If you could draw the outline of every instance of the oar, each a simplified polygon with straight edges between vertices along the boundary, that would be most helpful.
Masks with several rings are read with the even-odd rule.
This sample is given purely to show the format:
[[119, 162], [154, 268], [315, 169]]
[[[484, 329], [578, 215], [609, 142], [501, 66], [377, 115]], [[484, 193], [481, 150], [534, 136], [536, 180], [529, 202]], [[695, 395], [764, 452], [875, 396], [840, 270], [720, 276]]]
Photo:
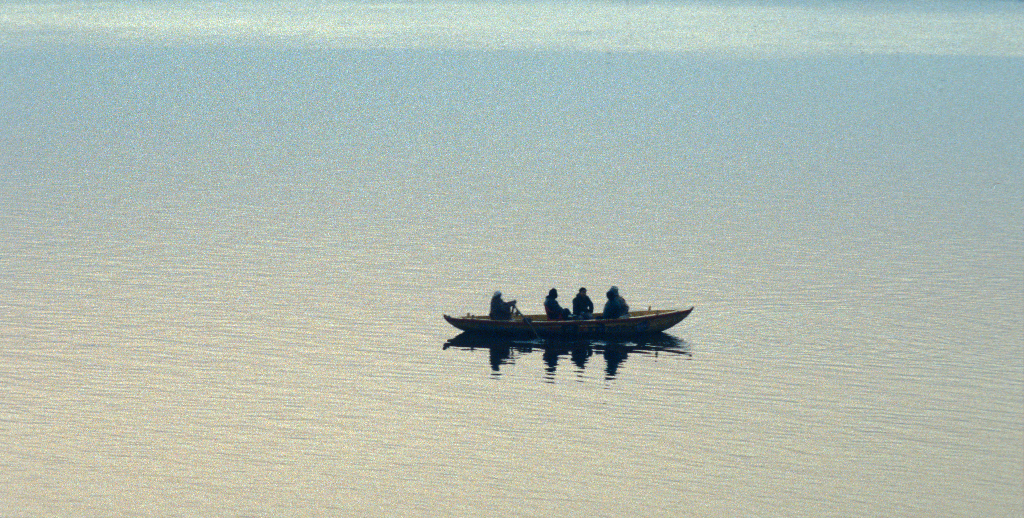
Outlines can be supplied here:
[[523, 314], [521, 312], [518, 307], [513, 305], [513, 308], [520, 317], [522, 317], [523, 321], [527, 323], [531, 330], [534, 334], [536, 339], [540, 340], [539, 334], [533, 326], [532, 321]]

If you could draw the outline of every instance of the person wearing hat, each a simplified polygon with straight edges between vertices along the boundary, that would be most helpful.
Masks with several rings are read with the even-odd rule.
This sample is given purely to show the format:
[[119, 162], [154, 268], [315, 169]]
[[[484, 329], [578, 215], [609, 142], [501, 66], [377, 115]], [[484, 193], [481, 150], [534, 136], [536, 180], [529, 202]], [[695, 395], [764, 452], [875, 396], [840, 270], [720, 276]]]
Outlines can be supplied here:
[[592, 301], [587, 294], [587, 291], [585, 287], [581, 287], [578, 293], [573, 300], [573, 311], [572, 311], [574, 318], [586, 320], [592, 318], [593, 314], [594, 306]]
[[502, 293], [499, 291], [495, 291], [490, 302], [490, 310], [489, 315], [492, 320], [511, 320], [512, 312], [512, 308], [516, 306], [516, 301], [514, 300], [506, 302], [502, 298]]
[[604, 306], [603, 315], [603, 319], [611, 319], [628, 317], [629, 307], [624, 298], [620, 296], [617, 286], [612, 286], [606, 294], [608, 300]]
[[566, 308], [562, 308], [556, 299], [558, 295], [556, 288], [551, 288], [544, 302], [544, 307], [548, 320], [569, 320], [570, 311]]

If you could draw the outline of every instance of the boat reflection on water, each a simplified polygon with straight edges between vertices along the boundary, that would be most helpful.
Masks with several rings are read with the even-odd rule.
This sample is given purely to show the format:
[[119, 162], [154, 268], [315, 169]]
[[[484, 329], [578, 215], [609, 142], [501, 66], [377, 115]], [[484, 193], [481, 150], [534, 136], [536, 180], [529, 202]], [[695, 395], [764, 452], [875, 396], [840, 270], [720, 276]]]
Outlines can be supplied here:
[[561, 359], [566, 357], [581, 370], [585, 369], [588, 362], [595, 355], [599, 354], [604, 358], [606, 378], [616, 377], [619, 368], [629, 355], [648, 355], [656, 357], [662, 354], [678, 355], [688, 357], [692, 355], [685, 341], [665, 333], [659, 333], [638, 338], [617, 340], [609, 339], [570, 340], [539, 339], [522, 339], [483, 335], [478, 333], [464, 332], [445, 342], [443, 349], [456, 348], [469, 350], [488, 349], [491, 368], [495, 373], [500, 372], [501, 366], [514, 364], [515, 357], [541, 350], [549, 377], [552, 378]]

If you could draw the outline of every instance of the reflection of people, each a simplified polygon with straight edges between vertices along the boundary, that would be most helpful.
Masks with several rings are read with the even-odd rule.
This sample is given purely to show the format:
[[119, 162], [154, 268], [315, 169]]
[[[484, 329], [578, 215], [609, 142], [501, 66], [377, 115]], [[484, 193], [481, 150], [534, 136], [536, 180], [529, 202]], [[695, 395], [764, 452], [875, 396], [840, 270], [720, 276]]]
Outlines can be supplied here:
[[517, 302], [514, 300], [506, 302], [502, 298], [502, 293], [499, 291], [495, 291], [490, 302], [490, 311], [489, 315], [492, 320], [511, 320], [511, 311]]
[[591, 319], [594, 308], [593, 304], [587, 293], [587, 289], [582, 286], [573, 301], [573, 316], [579, 319]]
[[624, 318], [629, 316], [628, 314], [629, 308], [624, 298], [620, 296], [617, 286], [612, 286], [606, 294], [608, 300], [604, 307], [603, 318], [608, 319]]
[[605, 347], [603, 355], [606, 361], [606, 379], [613, 379], [616, 377], [618, 368], [627, 359], [627, 350], [619, 344], [610, 343]]
[[512, 348], [506, 345], [502, 346], [494, 345], [496, 346], [489, 347], [489, 358], [492, 370], [492, 371], [497, 372], [500, 370], [500, 366], [506, 363], [511, 358], [512, 352]]
[[552, 288], [549, 293], [544, 302], [544, 307], [548, 320], [568, 320], [570, 312], [567, 308], [562, 308], [556, 299], [558, 295], [556, 289]]

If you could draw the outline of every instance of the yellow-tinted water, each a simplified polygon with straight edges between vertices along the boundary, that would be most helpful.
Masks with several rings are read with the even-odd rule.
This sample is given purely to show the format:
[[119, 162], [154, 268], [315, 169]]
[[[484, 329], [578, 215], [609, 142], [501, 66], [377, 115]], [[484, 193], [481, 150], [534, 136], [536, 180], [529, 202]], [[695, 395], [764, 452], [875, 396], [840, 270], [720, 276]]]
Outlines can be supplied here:
[[[856, 29], [828, 44], [787, 33], [767, 55], [714, 48], [588, 48], [541, 4], [508, 7], [458, 3], [458, 26], [481, 36], [468, 49], [417, 25], [442, 14], [429, 4], [379, 7], [327, 3], [321, 38], [298, 39], [309, 13], [280, 18], [283, 3], [232, 25], [227, 15], [261, 8], [232, 4], [194, 4], [201, 24], [163, 3], [3, 7], [0, 165], [0, 515], [668, 516], [1019, 516], [1022, 511], [1022, 328], [1024, 63], [1002, 46], [1021, 35], [985, 20], [1014, 20], [1010, 2], [893, 12], [916, 28], [968, 19], [961, 44], [899, 46], [883, 36]], [[495, 288], [535, 313], [551, 286], [567, 295], [586, 285], [597, 304], [613, 283], [635, 308], [696, 306], [696, 311], [652, 348], [546, 350], [528, 339], [495, 349], [446, 346], [457, 333], [440, 314], [482, 313]], [[607, 34], [586, 41], [619, 41], [632, 33], [627, 19], [649, 27], [652, 9], [672, 10], [659, 38], [690, 46], [686, 22], [707, 29], [708, 9], [733, 9], [721, 22], [738, 30], [774, 20], [792, 30], [793, 17], [751, 7], [604, 5]], [[336, 44], [347, 16], [384, 17], [377, 40], [359, 23], [359, 45]], [[792, 14], [820, 20], [834, 11], [804, 5]], [[523, 31], [544, 21], [554, 24], [536, 42]], [[408, 16], [407, 40], [397, 40], [395, 17]], [[496, 9], [520, 21], [471, 14]], [[488, 51], [488, 37], [517, 43]], [[223, 36], [233, 26], [246, 38]]]

